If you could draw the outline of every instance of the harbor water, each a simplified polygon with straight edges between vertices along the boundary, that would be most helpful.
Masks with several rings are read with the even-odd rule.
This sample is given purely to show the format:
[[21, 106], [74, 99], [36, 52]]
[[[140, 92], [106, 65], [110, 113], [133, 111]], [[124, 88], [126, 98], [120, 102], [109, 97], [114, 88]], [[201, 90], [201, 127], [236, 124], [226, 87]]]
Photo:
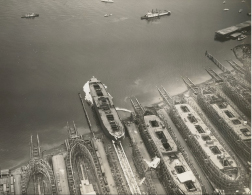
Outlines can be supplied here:
[[[225, 60], [235, 59], [231, 49], [239, 43], [250, 43], [250, 35], [242, 41], [232, 40], [220, 42], [214, 40], [214, 32], [251, 19], [246, 13], [250, 12], [251, 1], [242, 2], [235, 0], [227, 0], [225, 4], [220, 0], [137, 0], [114, 0], [114, 3], [104, 3], [99, 0], [0, 0], [0, 82], [1, 95], [0, 108], [1, 112], [0, 117], [1, 124], [0, 133], [0, 169], [9, 168], [29, 160], [29, 138], [31, 134], [39, 134], [43, 151], [58, 145], [67, 138], [66, 123], [74, 120], [81, 134], [85, 132], [88, 127], [77, 92], [82, 92], [84, 84], [93, 76], [99, 79], [108, 86], [108, 91], [114, 98], [115, 106], [131, 109], [128, 97], [135, 96], [146, 105], [161, 100], [155, 86], [163, 85], [171, 95], [182, 92], [186, 89], [180, 76], [188, 77], [197, 84], [211, 78], [204, 69], [209, 67], [219, 72], [212, 62], [204, 56], [205, 50], [209, 52], [230, 69]], [[148, 21], [139, 18], [154, 9], [171, 11], [171, 15]], [[24, 14], [32, 12], [37, 13], [39, 17], [32, 19], [20, 18]], [[113, 14], [108, 17], [104, 17], [105, 14]], [[223, 11], [226, 7], [230, 11]], [[239, 13], [240, 8], [244, 11]]]

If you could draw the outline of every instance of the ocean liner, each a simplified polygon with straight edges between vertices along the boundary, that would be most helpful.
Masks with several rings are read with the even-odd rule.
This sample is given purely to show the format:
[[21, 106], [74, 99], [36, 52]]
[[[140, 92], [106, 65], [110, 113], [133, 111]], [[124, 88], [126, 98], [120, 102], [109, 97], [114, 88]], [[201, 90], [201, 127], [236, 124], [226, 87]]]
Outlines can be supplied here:
[[100, 122], [103, 130], [107, 137], [113, 140], [118, 141], [124, 138], [125, 134], [125, 131], [123, 126], [118, 115], [111, 97], [109, 93], [107, 92], [105, 87], [103, 83], [94, 77], [92, 78], [91, 78], [89, 82], [90, 94], [92, 96], [93, 104], [94, 108], [96, 112]]
[[230, 145], [237, 155], [246, 161], [251, 161], [251, 128], [249, 124], [245, 121], [242, 118], [228, 103], [228, 102], [215, 92], [214, 89], [209, 87], [210, 88], [205, 88], [201, 90], [197, 97], [199, 104], [203, 110], [207, 115], [212, 122], [216, 126], [223, 137]]
[[203, 193], [202, 192], [201, 186], [182, 154], [178, 149], [178, 148], [165, 126], [161, 121], [158, 116], [154, 115], [145, 115], [144, 118], [145, 123], [151, 138], [154, 142], [156, 146], [171, 177], [178, 189], [181, 194], [188, 194], [186, 195], [195, 194], [199, 195]]
[[175, 104], [170, 112], [170, 116], [174, 123], [177, 127], [189, 146], [195, 154], [198, 161], [202, 167], [205, 173], [207, 173], [209, 178], [215, 185], [221, 189], [229, 190], [234, 189], [236, 190], [241, 188], [242, 179], [242, 175], [239, 163], [236, 158], [230, 154], [229, 150], [224, 147], [226, 146], [219, 142], [208, 127], [205, 124], [196, 112], [192, 108], [189, 104], [180, 103], [182, 104]]

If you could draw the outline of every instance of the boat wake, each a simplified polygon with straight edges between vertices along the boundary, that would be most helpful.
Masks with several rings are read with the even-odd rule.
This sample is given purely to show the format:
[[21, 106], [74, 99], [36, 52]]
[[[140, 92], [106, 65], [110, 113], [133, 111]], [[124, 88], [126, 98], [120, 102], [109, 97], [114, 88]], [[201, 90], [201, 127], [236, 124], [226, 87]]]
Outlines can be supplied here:
[[85, 83], [83, 87], [83, 91], [85, 92], [85, 100], [92, 105], [93, 105], [93, 101], [92, 97], [90, 93], [89, 81], [86, 82], [88, 83]]
[[125, 111], [131, 113], [133, 111], [128, 110], [128, 109], [116, 107], [115, 109], [118, 111]]

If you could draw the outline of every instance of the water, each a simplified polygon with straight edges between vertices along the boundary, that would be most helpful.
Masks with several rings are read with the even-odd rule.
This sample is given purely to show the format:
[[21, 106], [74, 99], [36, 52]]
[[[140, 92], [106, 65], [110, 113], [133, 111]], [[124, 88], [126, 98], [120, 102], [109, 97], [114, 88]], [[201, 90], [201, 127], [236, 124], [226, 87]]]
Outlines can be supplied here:
[[[19, 163], [26, 162], [29, 157], [29, 135], [39, 133], [42, 149], [48, 149], [61, 143], [67, 138], [66, 127], [66, 122], [74, 120], [81, 133], [86, 131], [87, 125], [78, 95], [86, 81], [95, 76], [107, 85], [109, 93], [113, 96], [116, 106], [131, 109], [130, 104], [126, 97], [134, 95], [142, 102], [149, 103], [160, 100], [155, 86], [163, 85], [172, 95], [186, 89], [180, 76], [189, 76], [196, 84], [210, 78], [204, 69], [208, 67], [218, 70], [203, 54], [207, 50], [222, 62], [227, 59], [235, 59], [230, 49], [237, 45], [239, 41], [215, 42], [214, 37], [214, 31], [251, 19], [247, 15], [250, 10], [251, 2], [247, 0], [243, 3], [237, 0], [230, 0], [223, 4], [221, 0], [137, 0], [115, 0], [115, 3], [109, 4], [103, 3], [98, 0], [0, 0], [0, 86], [1, 90], [0, 113], [1, 126], [0, 131], [0, 168], [9, 168]], [[172, 15], [148, 22], [139, 18], [147, 12], [156, 8], [162, 10], [166, 9], [171, 11]], [[21, 19], [21, 15], [30, 12], [41, 14], [37, 19]], [[104, 17], [104, 14], [114, 14], [109, 17]], [[250, 36], [244, 42], [250, 43]], [[230, 8], [227, 12], [223, 11], [224, 8]], [[239, 9], [243, 9], [243, 13], [238, 13]]]

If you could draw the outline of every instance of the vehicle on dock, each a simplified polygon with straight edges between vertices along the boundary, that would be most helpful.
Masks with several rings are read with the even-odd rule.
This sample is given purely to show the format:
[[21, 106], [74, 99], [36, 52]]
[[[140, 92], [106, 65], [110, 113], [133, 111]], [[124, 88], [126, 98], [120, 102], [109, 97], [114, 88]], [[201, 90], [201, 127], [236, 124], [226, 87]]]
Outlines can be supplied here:
[[156, 10], [157, 11], [152, 10], [151, 12], [147, 12], [144, 16], [141, 17], [141, 19], [147, 19], [154, 18], [162, 16], [169, 15], [171, 14], [171, 12], [166, 10], [162, 11], [163, 12]]
[[92, 96], [94, 109], [96, 112], [102, 128], [104, 132], [107, 137], [113, 140], [118, 141], [123, 139], [125, 135], [125, 132], [124, 127], [119, 117], [112, 100], [112, 96], [107, 92], [106, 88], [103, 83], [94, 77], [89, 80], [90, 94]]
[[32, 18], [39, 17], [39, 14], [31, 13], [29, 13], [24, 15], [20, 18]]

